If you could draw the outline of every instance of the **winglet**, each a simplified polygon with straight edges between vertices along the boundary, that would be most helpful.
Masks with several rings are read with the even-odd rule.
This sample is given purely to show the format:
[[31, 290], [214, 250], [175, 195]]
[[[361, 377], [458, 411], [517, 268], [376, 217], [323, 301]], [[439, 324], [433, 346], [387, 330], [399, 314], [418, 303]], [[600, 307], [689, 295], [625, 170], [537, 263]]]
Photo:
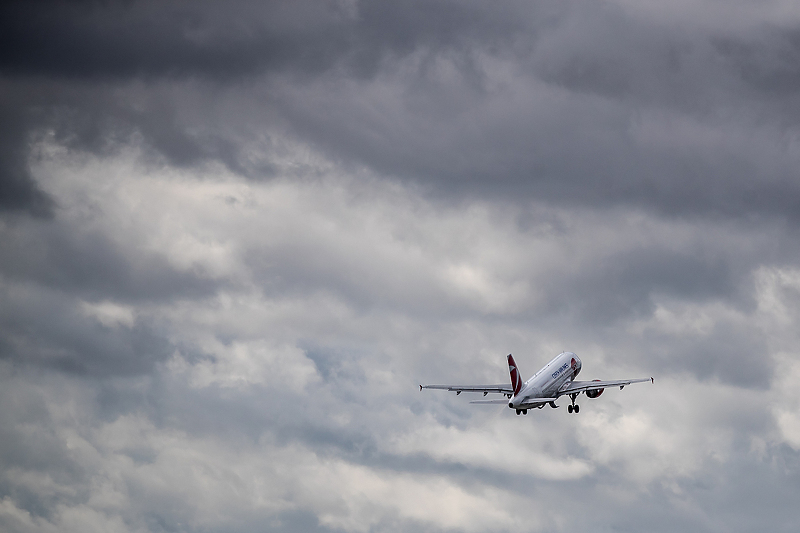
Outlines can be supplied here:
[[420, 387], [420, 391], [424, 390], [423, 389], [423, 385], [420, 384], [419, 387]]
[[651, 384], [654, 384], [654, 379], [655, 378], [651, 377]]
[[508, 361], [511, 383], [515, 396], [518, 394], [522, 387], [522, 382], [520, 374], [517, 366], [513, 357], [510, 353], [507, 357]]

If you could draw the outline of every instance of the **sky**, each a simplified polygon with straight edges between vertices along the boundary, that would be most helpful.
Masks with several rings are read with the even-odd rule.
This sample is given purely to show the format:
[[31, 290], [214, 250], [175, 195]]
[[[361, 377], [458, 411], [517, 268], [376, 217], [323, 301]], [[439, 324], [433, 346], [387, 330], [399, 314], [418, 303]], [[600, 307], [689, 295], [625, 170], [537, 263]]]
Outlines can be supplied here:
[[[0, 9], [0, 529], [5, 532], [315, 532], [319, 533], [454, 532], [797, 531], [800, 526], [800, 136], [800, 8], [795, 1], [513, 0], [62, 1], [5, 1]], [[472, 395], [418, 390], [421, 383], [501, 383], [509, 380], [505, 355], [512, 353], [526, 378], [565, 349], [582, 357], [582, 380], [654, 377], [654, 381], [579, 399], [580, 415], [566, 413], [567, 401], [519, 417], [503, 406], [469, 405]]]

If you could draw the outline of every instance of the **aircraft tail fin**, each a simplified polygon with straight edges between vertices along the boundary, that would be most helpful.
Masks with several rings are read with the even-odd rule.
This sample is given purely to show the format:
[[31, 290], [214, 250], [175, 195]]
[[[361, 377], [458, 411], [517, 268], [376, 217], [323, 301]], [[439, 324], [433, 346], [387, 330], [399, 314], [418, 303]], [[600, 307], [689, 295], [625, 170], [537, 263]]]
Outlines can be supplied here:
[[512, 355], [510, 353], [508, 356], [508, 361], [511, 383], [515, 396], [518, 394], [522, 387], [522, 381], [520, 372]]

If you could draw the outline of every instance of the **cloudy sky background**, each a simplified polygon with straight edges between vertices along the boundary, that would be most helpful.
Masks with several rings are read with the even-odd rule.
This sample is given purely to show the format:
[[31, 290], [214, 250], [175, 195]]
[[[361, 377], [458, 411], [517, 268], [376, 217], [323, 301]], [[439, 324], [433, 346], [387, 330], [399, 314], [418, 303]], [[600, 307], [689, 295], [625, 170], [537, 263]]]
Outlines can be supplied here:
[[[411, 1], [375, 2], [294, 0], [282, 2], [8, 2], [0, 10], [0, 527], [7, 532], [168, 531], [380, 532], [611, 531], [796, 531], [800, 525], [800, 329], [800, 9], [794, 1]], [[563, 349], [582, 356], [584, 379], [655, 376], [655, 384], [608, 391], [597, 401], [582, 397], [580, 416], [548, 408], [519, 418], [509, 409], [469, 405], [467, 396], [417, 390], [419, 383], [507, 381], [506, 354], [513, 353], [527, 377]]]

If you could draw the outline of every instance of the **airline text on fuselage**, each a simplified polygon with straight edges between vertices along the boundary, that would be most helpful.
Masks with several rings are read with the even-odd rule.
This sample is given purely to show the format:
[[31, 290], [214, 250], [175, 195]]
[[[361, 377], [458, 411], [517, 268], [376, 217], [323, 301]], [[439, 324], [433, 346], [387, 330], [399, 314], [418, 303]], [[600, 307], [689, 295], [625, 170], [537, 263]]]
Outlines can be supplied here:
[[565, 362], [559, 369], [552, 374], [552, 378], [555, 379], [565, 370], [570, 367], [569, 366], [569, 362]]

